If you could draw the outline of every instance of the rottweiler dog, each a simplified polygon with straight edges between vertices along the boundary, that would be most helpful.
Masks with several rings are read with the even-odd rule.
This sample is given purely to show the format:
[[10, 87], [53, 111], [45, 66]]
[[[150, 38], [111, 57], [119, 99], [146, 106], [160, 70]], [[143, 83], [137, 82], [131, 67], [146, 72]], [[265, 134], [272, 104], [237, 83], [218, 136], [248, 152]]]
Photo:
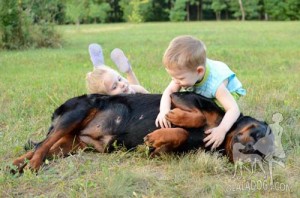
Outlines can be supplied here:
[[[167, 119], [172, 123], [173, 127], [166, 129], [160, 129], [155, 126], [155, 120], [159, 112], [161, 94], [143, 94], [121, 95], [110, 96], [97, 94], [85, 95], [73, 98], [68, 100], [53, 112], [51, 125], [45, 139], [39, 143], [35, 144], [34, 149], [14, 160], [13, 165], [17, 166], [19, 172], [22, 172], [26, 166], [34, 171], [38, 171], [46, 158], [50, 158], [54, 156], [65, 156], [78, 150], [92, 147], [98, 152], [102, 153], [111, 151], [116, 147], [115, 143], [127, 148], [131, 149], [145, 142], [149, 146], [153, 148], [152, 156], [156, 155], [162, 152], [184, 152], [199, 148], [208, 149], [204, 147], [205, 130], [214, 127], [218, 126], [225, 113], [211, 100], [193, 93], [181, 92], [171, 94], [172, 105], [172, 109], [167, 115]], [[238, 142], [244, 145], [250, 150], [255, 143], [266, 134], [268, 125], [251, 117], [241, 115], [236, 122], [228, 132], [224, 142], [216, 149], [227, 155], [232, 162], [232, 148], [233, 144]]]

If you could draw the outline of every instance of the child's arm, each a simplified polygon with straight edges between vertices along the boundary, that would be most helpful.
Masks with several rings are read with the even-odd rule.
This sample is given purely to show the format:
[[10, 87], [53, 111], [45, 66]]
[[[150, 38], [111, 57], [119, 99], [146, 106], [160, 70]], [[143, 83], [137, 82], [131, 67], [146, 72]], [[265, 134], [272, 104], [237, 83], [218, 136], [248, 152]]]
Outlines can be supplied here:
[[226, 112], [219, 126], [205, 131], [206, 134], [210, 134], [204, 139], [204, 142], [207, 142], [205, 146], [207, 147], [208, 146], [212, 144], [212, 149], [214, 149], [221, 145], [224, 139], [226, 134], [238, 118], [240, 114], [239, 108], [235, 100], [224, 84], [225, 83], [222, 83], [217, 90], [216, 94], [216, 98], [221, 104], [224, 108]]
[[155, 123], [157, 127], [165, 128], [169, 128], [171, 127], [171, 123], [165, 118], [165, 115], [170, 111], [171, 105], [171, 100], [170, 95], [175, 92], [180, 90], [180, 86], [172, 80], [168, 86], [164, 91], [161, 99], [160, 106], [160, 112], [157, 117]]
[[127, 73], [126, 72], [128, 82], [133, 85], [140, 85], [140, 84], [135, 74], [131, 68], [130, 68]]
[[145, 88], [139, 85], [130, 85], [135, 92], [137, 93], [141, 93], [145, 94], [149, 93]]

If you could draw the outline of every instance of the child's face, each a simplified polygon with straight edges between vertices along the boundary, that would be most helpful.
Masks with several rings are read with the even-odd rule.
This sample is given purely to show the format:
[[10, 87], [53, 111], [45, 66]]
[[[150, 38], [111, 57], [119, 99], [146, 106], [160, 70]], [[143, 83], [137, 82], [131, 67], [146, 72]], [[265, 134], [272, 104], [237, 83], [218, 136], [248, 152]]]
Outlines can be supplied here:
[[201, 66], [200, 66], [194, 70], [184, 69], [186, 70], [170, 69], [166, 69], [169, 74], [172, 78], [180, 87], [187, 88], [192, 86], [196, 84], [197, 81], [201, 81], [203, 79], [205, 71], [205, 68]]
[[128, 81], [116, 72], [112, 71], [107, 71], [103, 76], [104, 85], [106, 89], [108, 95], [125, 94], [135, 93], [134, 92], [134, 91], [129, 84]]

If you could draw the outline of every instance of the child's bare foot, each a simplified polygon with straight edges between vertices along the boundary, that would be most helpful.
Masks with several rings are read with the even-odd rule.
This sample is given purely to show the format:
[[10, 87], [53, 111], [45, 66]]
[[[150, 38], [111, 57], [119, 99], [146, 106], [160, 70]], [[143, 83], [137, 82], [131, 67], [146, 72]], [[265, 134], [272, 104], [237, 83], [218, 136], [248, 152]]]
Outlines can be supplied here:
[[94, 67], [96, 68], [102, 65], [104, 65], [104, 59], [102, 49], [100, 45], [95, 43], [93, 43], [89, 45], [89, 50], [90, 58], [92, 62]]
[[131, 71], [131, 66], [128, 59], [127, 58], [124, 53], [121, 49], [115, 48], [111, 53], [111, 58], [113, 61], [117, 66], [120, 71], [124, 73], [129, 73], [127, 72]]

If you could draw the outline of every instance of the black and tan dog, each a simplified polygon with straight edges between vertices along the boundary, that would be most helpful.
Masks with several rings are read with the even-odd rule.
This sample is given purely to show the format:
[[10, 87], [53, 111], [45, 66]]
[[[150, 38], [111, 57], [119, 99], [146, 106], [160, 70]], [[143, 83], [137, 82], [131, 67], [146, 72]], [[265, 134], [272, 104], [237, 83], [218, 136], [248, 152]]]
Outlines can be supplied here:
[[[204, 131], [209, 128], [217, 126], [220, 122], [224, 114], [224, 112], [210, 100], [192, 93], [176, 93], [172, 95], [172, 110], [167, 115], [167, 119], [172, 122], [174, 128], [164, 129], [158, 129], [155, 125], [155, 120], [159, 110], [161, 95], [151, 94], [118, 95], [114, 96], [100, 95], [96, 94], [92, 95], [84, 95], [70, 99], [56, 109], [52, 117], [52, 122], [47, 135], [45, 139], [36, 145], [33, 150], [16, 159], [13, 164], [18, 167], [18, 171], [22, 172], [23, 168], [27, 166], [34, 171], [38, 171], [45, 159], [55, 156], [65, 156], [78, 150], [93, 146], [95, 150], [101, 153], [108, 152], [113, 149], [112, 143], [116, 142], [129, 149], [136, 147], [144, 142], [154, 149], [152, 156], [161, 152], [168, 152], [172, 151], [183, 152], [202, 147], [204, 148], [203, 140], [205, 136]], [[249, 148], [259, 139], [265, 136], [268, 125], [253, 118], [241, 115], [237, 121], [227, 134], [225, 142], [217, 149], [224, 152], [232, 161], [232, 147], [234, 143], [239, 142]]]

